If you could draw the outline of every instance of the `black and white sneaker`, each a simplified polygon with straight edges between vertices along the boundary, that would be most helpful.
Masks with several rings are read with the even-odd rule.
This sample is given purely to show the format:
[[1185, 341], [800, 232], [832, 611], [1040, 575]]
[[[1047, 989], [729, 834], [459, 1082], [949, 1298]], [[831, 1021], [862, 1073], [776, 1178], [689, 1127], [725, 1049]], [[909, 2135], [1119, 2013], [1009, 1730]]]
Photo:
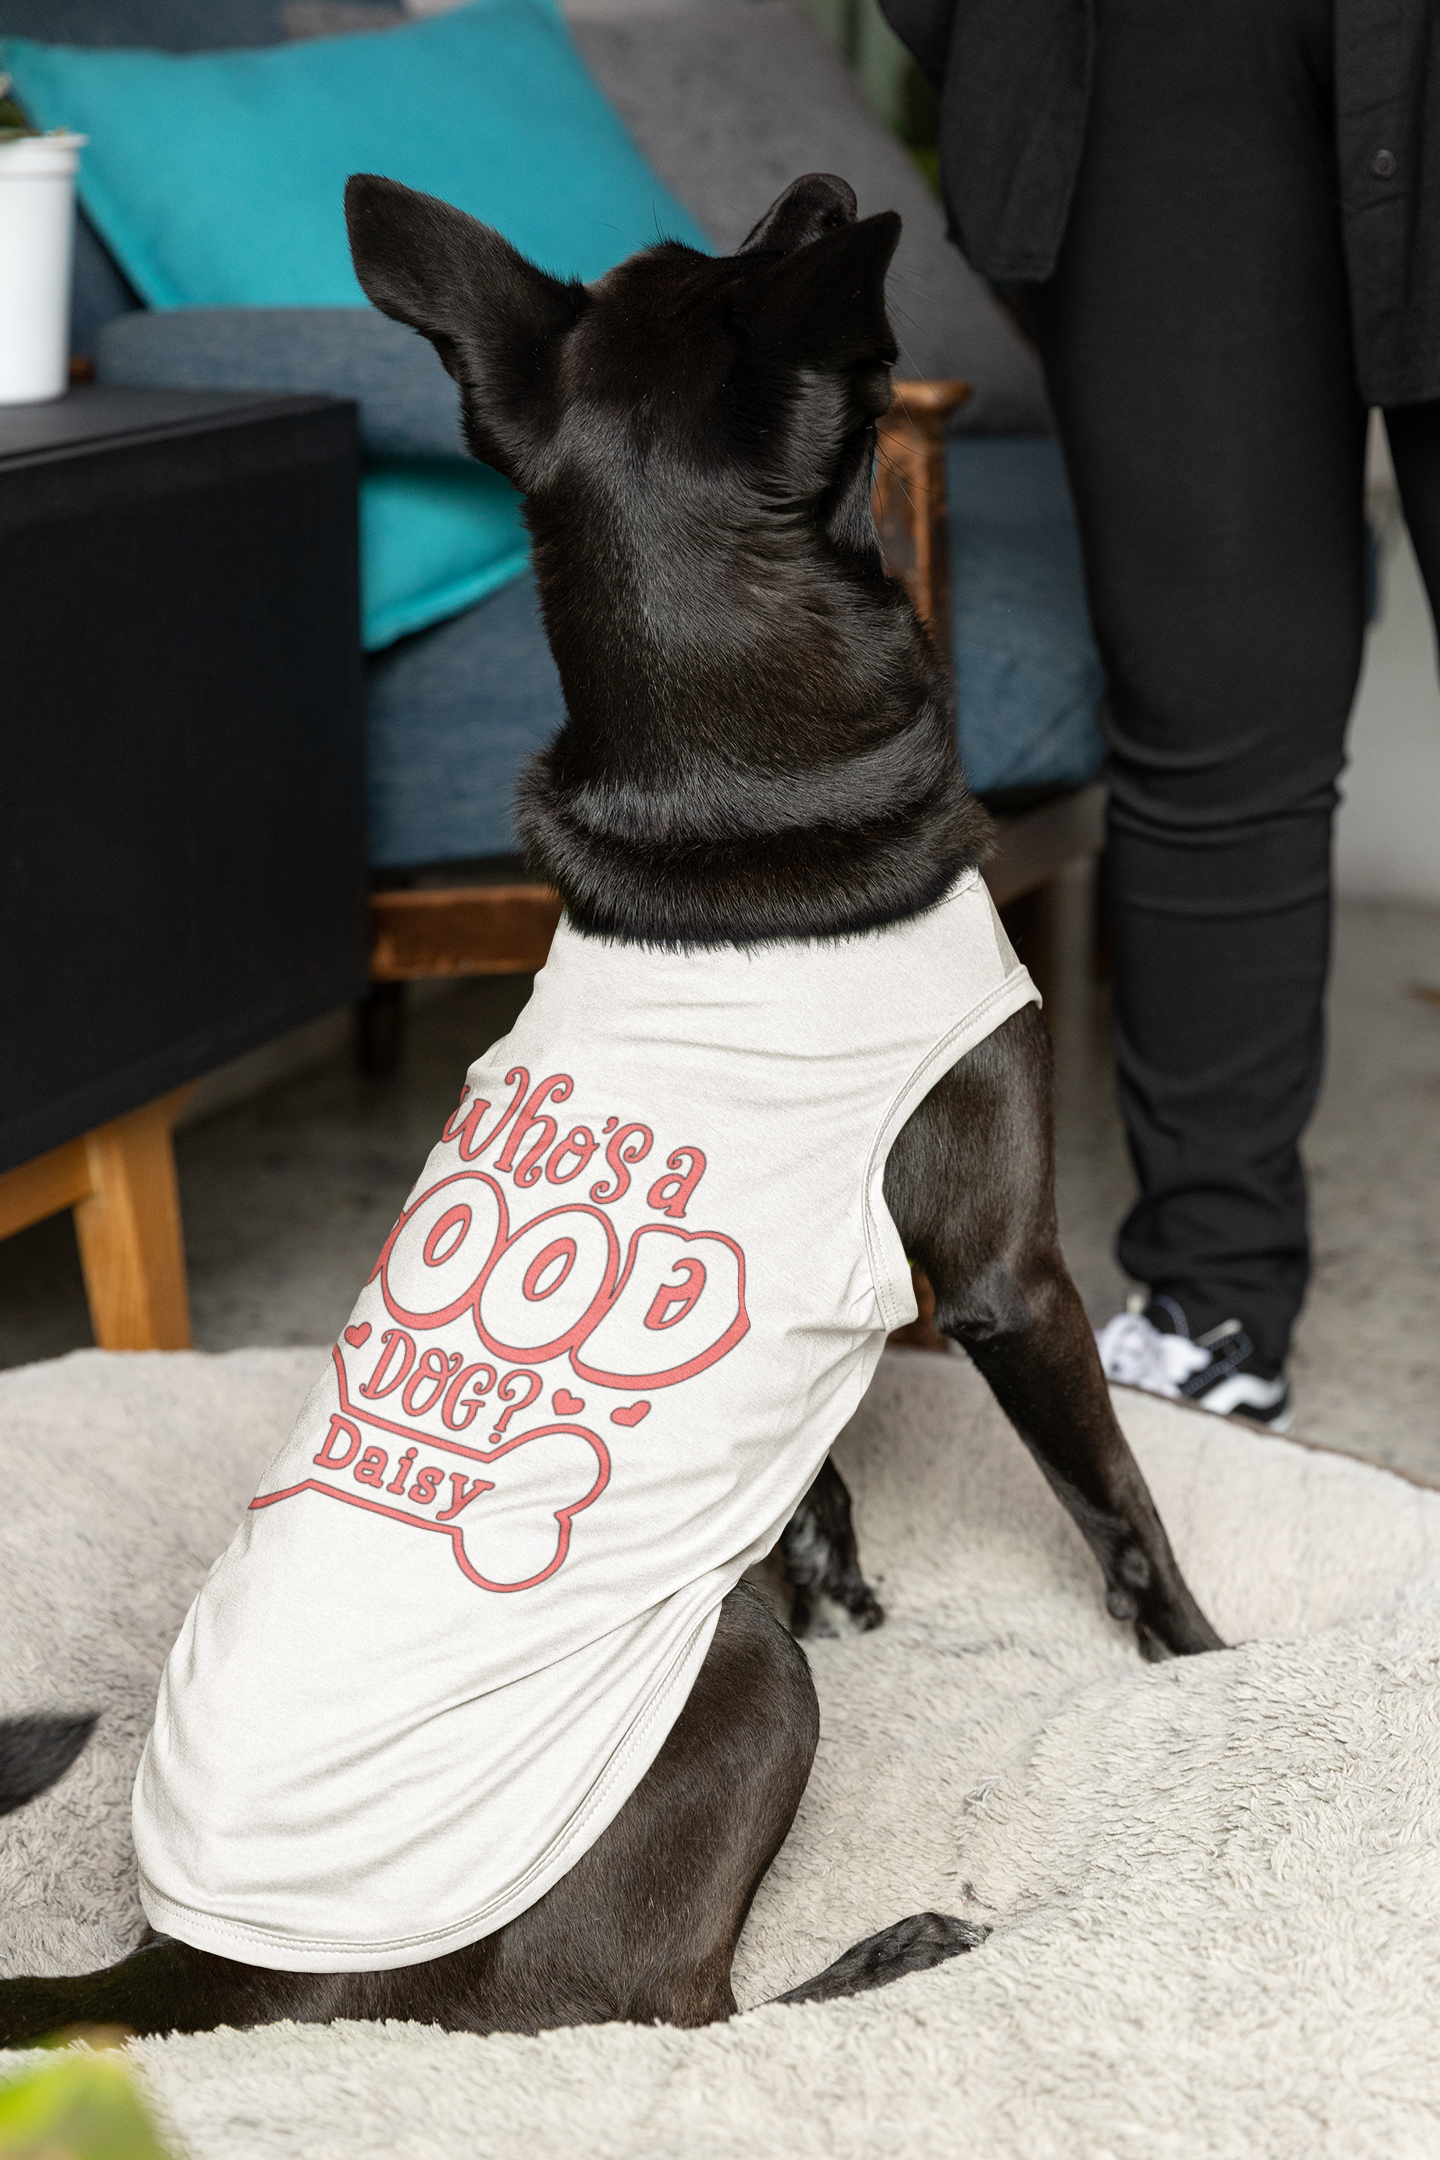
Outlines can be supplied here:
[[1238, 1319], [1229, 1319], [1192, 1341], [1183, 1310], [1174, 1299], [1162, 1294], [1148, 1302], [1137, 1292], [1126, 1308], [1095, 1333], [1106, 1378], [1170, 1398], [1188, 1401], [1215, 1413], [1244, 1416], [1280, 1433], [1289, 1429], [1293, 1414], [1289, 1386], [1283, 1375], [1269, 1378], [1254, 1370], [1254, 1343]]

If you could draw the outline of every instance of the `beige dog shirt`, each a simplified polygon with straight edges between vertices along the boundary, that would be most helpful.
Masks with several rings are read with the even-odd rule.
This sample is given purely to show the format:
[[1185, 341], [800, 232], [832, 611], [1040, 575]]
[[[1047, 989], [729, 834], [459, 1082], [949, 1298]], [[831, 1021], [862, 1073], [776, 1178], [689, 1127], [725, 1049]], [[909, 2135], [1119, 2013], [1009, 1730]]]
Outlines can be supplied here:
[[193, 1606], [168, 1664], [134, 1796], [144, 1910], [160, 1931], [237, 1960], [287, 1970], [366, 1970], [420, 1963], [496, 1930], [542, 1896], [603, 1832], [647, 1770], [687, 1698], [727, 1591], [774, 1543], [865, 1390], [889, 1330], [915, 1317], [907, 1261], [881, 1192], [888, 1149], [910, 1113], [947, 1068], [1035, 994], [973, 872], [937, 908], [897, 926], [842, 941], [672, 952], [587, 940], [564, 925], [513, 1033], [480, 1059], [291, 1435]]

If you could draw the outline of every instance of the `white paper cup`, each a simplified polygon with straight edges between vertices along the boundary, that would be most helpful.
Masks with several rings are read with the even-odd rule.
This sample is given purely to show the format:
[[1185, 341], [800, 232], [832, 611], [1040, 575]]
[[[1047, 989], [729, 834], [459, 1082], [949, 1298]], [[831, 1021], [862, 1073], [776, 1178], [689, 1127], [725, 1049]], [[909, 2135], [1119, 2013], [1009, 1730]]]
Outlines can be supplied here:
[[74, 180], [78, 151], [88, 139], [78, 134], [52, 134], [0, 142], [0, 405], [45, 401], [61, 396], [68, 386], [68, 348], [74, 225]]

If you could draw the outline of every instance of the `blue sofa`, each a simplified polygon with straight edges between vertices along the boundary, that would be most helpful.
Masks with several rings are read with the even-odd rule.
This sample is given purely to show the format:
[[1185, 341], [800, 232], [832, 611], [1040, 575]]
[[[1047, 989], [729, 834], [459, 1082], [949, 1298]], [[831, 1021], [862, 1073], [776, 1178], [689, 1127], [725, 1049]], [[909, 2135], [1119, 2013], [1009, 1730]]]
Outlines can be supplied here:
[[[585, 0], [572, 27], [593, 73], [657, 172], [721, 247], [732, 246], [781, 186], [803, 169], [844, 170], [867, 209], [898, 206], [906, 225], [890, 288], [908, 376], [964, 376], [974, 387], [948, 451], [953, 547], [953, 620], [961, 751], [978, 792], [1003, 804], [1038, 800], [1092, 780], [1102, 757], [1096, 716], [1104, 686], [1088, 627], [1072, 511], [1034, 359], [944, 238], [942, 214], [902, 148], [872, 114], [848, 72], [796, 0]], [[383, 611], [365, 660], [370, 857], [377, 884], [398, 884], [501, 875], [514, 857], [509, 805], [518, 770], [562, 720], [561, 689], [540, 627], [532, 578], [516, 559], [498, 589], [413, 634], [386, 636]], [[355, 399], [372, 478], [447, 466], [461, 455], [453, 387], [426, 346], [369, 311], [345, 308], [144, 310], [83, 217], [77, 243], [73, 344], [109, 383], [321, 391]], [[174, 52], [274, 44], [289, 38], [362, 31], [403, 22], [403, 11], [375, 0], [0, 0], [0, 33], [80, 45], [150, 45]]]

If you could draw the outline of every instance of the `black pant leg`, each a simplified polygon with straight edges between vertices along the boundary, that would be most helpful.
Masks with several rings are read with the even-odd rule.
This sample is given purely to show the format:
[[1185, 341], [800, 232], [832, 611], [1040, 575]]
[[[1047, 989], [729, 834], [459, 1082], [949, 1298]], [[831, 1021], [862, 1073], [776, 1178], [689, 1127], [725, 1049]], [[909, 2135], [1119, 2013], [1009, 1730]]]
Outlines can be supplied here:
[[1435, 621], [1440, 627], [1440, 400], [1390, 410], [1384, 417], [1407, 525]]
[[1283, 1358], [1309, 1269], [1305, 1193], [1297, 1143], [1319, 1088], [1329, 925], [1330, 826], [1363, 636], [1362, 415], [1354, 388], [1332, 132], [1330, 0], [1099, 0], [1096, 79], [1085, 153], [1058, 275], [1036, 294], [1036, 318], [1083, 533], [1092, 610], [1112, 689], [1108, 858], [1120, 1102], [1143, 1195], [1121, 1230], [1118, 1256], [1132, 1276], [1180, 1299], [1196, 1333], [1238, 1313], [1272, 1368]]

